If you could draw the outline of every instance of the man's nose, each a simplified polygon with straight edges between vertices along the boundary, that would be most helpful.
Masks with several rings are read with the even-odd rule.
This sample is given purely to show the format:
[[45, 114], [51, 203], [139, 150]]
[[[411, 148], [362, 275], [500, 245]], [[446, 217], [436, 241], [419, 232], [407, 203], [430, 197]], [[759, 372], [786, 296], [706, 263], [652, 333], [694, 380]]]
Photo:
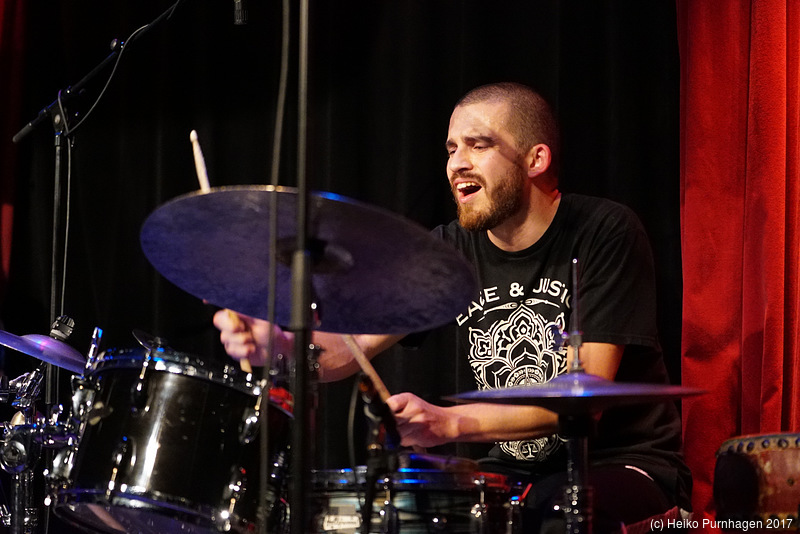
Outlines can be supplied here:
[[472, 168], [471, 162], [465, 150], [463, 149], [459, 148], [450, 154], [447, 167], [450, 172], [454, 173]]

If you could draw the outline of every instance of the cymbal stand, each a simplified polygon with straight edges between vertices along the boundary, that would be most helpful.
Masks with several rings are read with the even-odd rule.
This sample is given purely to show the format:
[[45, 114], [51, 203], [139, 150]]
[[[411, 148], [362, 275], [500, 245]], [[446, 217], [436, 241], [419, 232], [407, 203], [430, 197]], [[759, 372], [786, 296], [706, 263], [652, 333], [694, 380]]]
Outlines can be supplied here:
[[[592, 489], [588, 482], [588, 437], [593, 427], [593, 419], [590, 413], [581, 414], [559, 414], [559, 428], [567, 439], [567, 484], [564, 488], [564, 497], [563, 512], [565, 516], [567, 534], [592, 534]], [[575, 355], [569, 373], [583, 373], [584, 371], [580, 357], [580, 348], [582, 344], [582, 333], [580, 329], [578, 267], [578, 259], [572, 259], [573, 327], [569, 335], [569, 341]]]
[[11, 534], [33, 534], [38, 524], [39, 516], [38, 509], [34, 506], [33, 485], [33, 468], [40, 456], [41, 446], [35, 435], [36, 427], [33, 415], [33, 405], [40, 392], [45, 376], [41, 367], [8, 382], [8, 389], [0, 393], [0, 397], [9, 398], [12, 391], [16, 397], [11, 405], [22, 409], [8, 422], [3, 422], [3, 438], [0, 444], [0, 467], [12, 476], [11, 506], [11, 514], [2, 514], [8, 518]]
[[559, 418], [560, 431], [567, 439], [567, 483], [564, 489], [564, 501], [562, 508], [566, 521], [566, 534], [592, 534], [592, 513], [593, 491], [588, 482], [588, 437], [592, 429], [593, 423], [591, 414], [561, 414]]
[[309, 523], [307, 501], [310, 487], [310, 470], [306, 462], [315, 458], [313, 447], [315, 424], [309, 384], [310, 365], [316, 365], [305, 358], [313, 350], [311, 339], [312, 318], [311, 257], [308, 244], [308, 209], [310, 196], [306, 172], [307, 142], [308, 76], [309, 0], [301, 0], [299, 7], [298, 60], [297, 165], [297, 181], [298, 193], [296, 246], [292, 259], [292, 298], [291, 329], [295, 334], [295, 353], [296, 357], [294, 405], [295, 423], [292, 430], [292, 484], [290, 491], [291, 534], [306, 534]]

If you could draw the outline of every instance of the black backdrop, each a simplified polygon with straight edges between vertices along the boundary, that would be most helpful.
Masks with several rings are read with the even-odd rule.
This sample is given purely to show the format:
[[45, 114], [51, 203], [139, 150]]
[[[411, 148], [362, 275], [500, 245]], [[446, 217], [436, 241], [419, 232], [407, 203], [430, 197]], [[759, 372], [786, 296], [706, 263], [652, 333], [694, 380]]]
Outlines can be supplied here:
[[[444, 143], [450, 109], [461, 93], [481, 83], [508, 79], [533, 85], [555, 104], [564, 126], [562, 190], [606, 196], [630, 205], [641, 216], [653, 243], [658, 272], [661, 337], [674, 382], [679, 379], [681, 286], [679, 229], [678, 106], [678, 57], [675, 8], [672, 0], [585, 2], [538, 0], [485, 3], [468, 0], [311, 2], [308, 178], [314, 189], [331, 191], [386, 208], [429, 227], [450, 220], [455, 212], [444, 175]], [[93, 326], [104, 327], [107, 347], [133, 346], [132, 328], [165, 336], [174, 348], [212, 359], [224, 358], [210, 321], [213, 310], [161, 279], [142, 254], [137, 237], [144, 218], [162, 202], [198, 188], [188, 136], [191, 129], [199, 131], [212, 185], [267, 183], [275, 116], [281, 29], [280, 3], [250, 0], [248, 25], [234, 26], [232, 0], [185, 0], [171, 18], [134, 42], [124, 54], [104, 99], [76, 133], [72, 164], [69, 254], [64, 309], [78, 324], [70, 343], [85, 354]], [[108, 54], [108, 43], [154, 19], [171, 4], [167, 1], [52, 0], [28, 4], [23, 103], [22, 116], [28, 121], [62, 89], [77, 82]], [[2, 310], [4, 329], [17, 334], [46, 333], [49, 325], [51, 215], [53, 196], [53, 129], [46, 123], [18, 145], [20, 164], [17, 191], [11, 275]], [[395, 350], [375, 362], [391, 391], [411, 390], [433, 400], [462, 386], [450, 371], [446, 340], [433, 340], [424, 351]], [[322, 386], [317, 466], [339, 467], [346, 462], [344, 428], [352, 381]], [[295, 162], [296, 54], [293, 47], [281, 183], [293, 186]], [[106, 69], [70, 107], [84, 114], [111, 70]], [[6, 354], [7, 374], [25, 371], [31, 364], [17, 354]], [[293, 13], [292, 40], [297, 41], [297, 14]]]

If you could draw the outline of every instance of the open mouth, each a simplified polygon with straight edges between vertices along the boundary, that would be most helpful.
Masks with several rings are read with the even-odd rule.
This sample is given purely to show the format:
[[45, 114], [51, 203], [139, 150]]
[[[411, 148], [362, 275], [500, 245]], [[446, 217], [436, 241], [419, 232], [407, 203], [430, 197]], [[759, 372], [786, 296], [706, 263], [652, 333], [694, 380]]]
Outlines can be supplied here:
[[461, 182], [455, 186], [459, 196], [459, 198], [462, 202], [467, 200], [473, 195], [482, 189], [482, 188], [478, 183], [474, 182]]

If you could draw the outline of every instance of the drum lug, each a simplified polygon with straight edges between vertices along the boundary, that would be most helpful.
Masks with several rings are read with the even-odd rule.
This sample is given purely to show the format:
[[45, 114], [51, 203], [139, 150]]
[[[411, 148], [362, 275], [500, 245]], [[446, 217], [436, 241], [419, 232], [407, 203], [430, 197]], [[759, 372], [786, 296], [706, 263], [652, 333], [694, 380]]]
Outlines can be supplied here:
[[58, 451], [53, 458], [52, 463], [52, 468], [44, 470], [44, 474], [47, 485], [47, 495], [44, 502], [48, 506], [57, 501], [57, 495], [59, 491], [70, 486], [72, 482], [71, 477], [74, 464], [74, 455], [77, 447], [73, 444], [70, 445]]
[[473, 505], [470, 511], [470, 532], [477, 534], [485, 534], [486, 516], [488, 509], [485, 500], [485, 494], [486, 482], [485, 477], [482, 475], [473, 480], [475, 485], [479, 491], [479, 502]]
[[242, 422], [240, 428], [240, 433], [239, 440], [241, 444], [250, 444], [256, 437], [259, 424], [259, 411], [254, 408], [248, 408], [244, 410]]
[[229, 483], [223, 494], [223, 501], [229, 503], [227, 509], [218, 510], [215, 514], [214, 521], [220, 531], [227, 532], [232, 530], [232, 520], [235, 516], [235, 510], [237, 504], [246, 491], [247, 479], [243, 468], [234, 469]]
[[82, 377], [77, 376], [73, 376], [71, 385], [73, 393], [72, 398], [72, 418], [80, 422], [85, 421], [87, 416], [92, 409], [97, 390], [90, 381]]
[[529, 483], [528, 487], [522, 495], [514, 495], [509, 502], [507, 512], [507, 523], [506, 534], [521, 534], [520, 530], [522, 523], [522, 519], [523, 509], [525, 506], [524, 498], [531, 486]]
[[470, 510], [470, 519], [471, 527], [470, 531], [476, 534], [484, 534], [485, 519], [488, 509], [485, 503], [475, 503]]
[[[393, 483], [391, 477], [385, 477], [383, 480], [385, 493], [384, 502], [379, 512], [381, 523], [381, 533], [394, 534], [399, 532], [399, 516], [397, 508], [393, 503]], [[369, 522], [372, 518], [366, 518]]]
[[399, 526], [399, 521], [397, 508], [389, 501], [385, 501], [383, 506], [379, 512], [381, 520], [381, 532], [384, 533], [393, 534], [399, 532], [398, 528]]

